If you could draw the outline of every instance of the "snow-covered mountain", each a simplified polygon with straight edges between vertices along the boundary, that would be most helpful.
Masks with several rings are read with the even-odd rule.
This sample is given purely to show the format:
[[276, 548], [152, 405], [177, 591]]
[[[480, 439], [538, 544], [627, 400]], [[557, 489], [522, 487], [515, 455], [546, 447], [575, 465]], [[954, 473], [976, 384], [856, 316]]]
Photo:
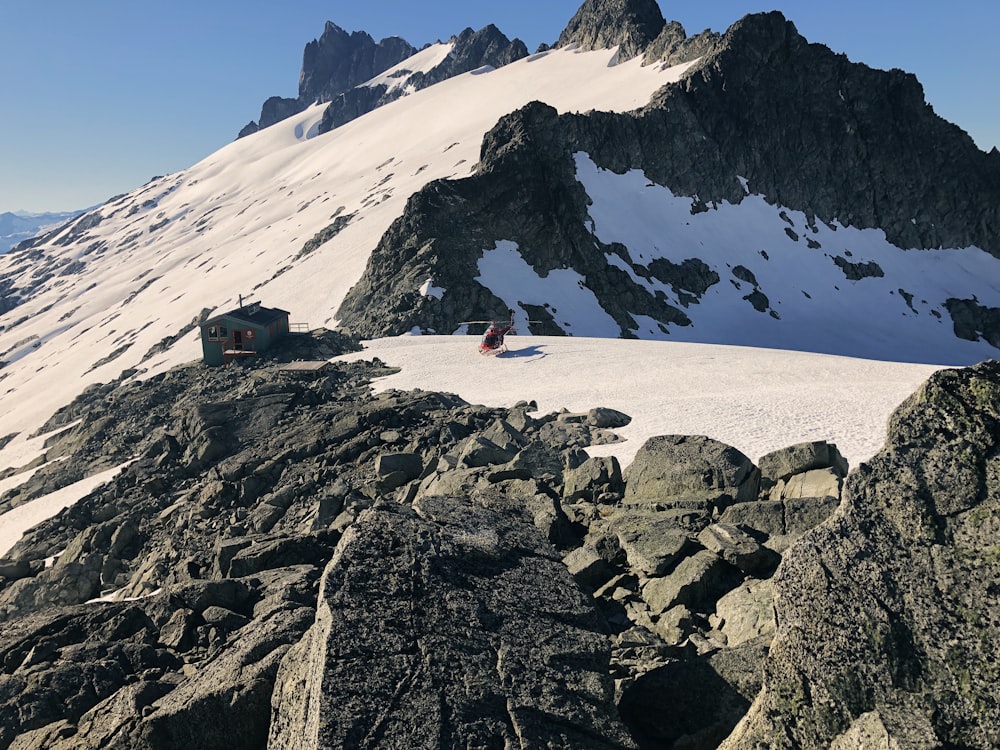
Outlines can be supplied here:
[[[586, 0], [551, 50], [464, 72], [457, 40], [366, 69], [364, 58], [406, 48], [328, 29], [332, 47], [310, 46], [309, 101], [272, 102], [275, 121], [182, 172], [144, 184], [0, 258], [0, 748], [256, 748], [506, 746], [567, 748], [998, 747], [996, 671], [1000, 637], [990, 605], [999, 584], [996, 540], [1000, 478], [1000, 363], [940, 369], [989, 357], [1000, 347], [998, 159], [932, 113], [913, 77], [860, 66], [804, 40], [780, 14], [747, 16], [724, 33], [692, 36], [662, 18], [656, 0]], [[197, 324], [250, 298], [288, 311], [310, 334], [290, 336], [243, 368], [203, 366]], [[467, 318], [503, 315], [511, 307], [521, 332], [497, 358], [480, 357], [468, 336], [401, 335], [364, 342], [321, 327], [342, 324], [363, 335], [468, 331]], [[338, 100], [360, 104], [351, 118], [330, 120]]]
[[[420, 88], [321, 135], [326, 104], [315, 105], [227, 146], [187, 170], [153, 180], [0, 259], [0, 349], [4, 434], [35, 428], [80, 388], [137, 371], [151, 374], [200, 356], [196, 323], [211, 311], [236, 306], [241, 294], [290, 311], [294, 322], [316, 327], [347, 322], [365, 334], [461, 330], [460, 321], [514, 308], [536, 333], [639, 337], [756, 345], [933, 363], [971, 363], [995, 354], [997, 292], [995, 158], [978, 151], [964, 133], [933, 115], [910, 75], [872, 71], [806, 42], [778, 15], [747, 17], [724, 35], [685, 36], [677, 24], [627, 17], [587, 16], [606, 4], [587, 2], [560, 41], [564, 44], [495, 68], [481, 68]], [[918, 166], [849, 183], [859, 153], [913, 143]], [[772, 141], [744, 144], [739, 116], [746, 101], [770, 105], [763, 123], [788, 122]], [[398, 66], [400, 71], [427, 71], [451, 52], [431, 46]], [[808, 58], [826, 81], [842, 80], [842, 90], [796, 90], [812, 81], [794, 64]], [[807, 117], [828, 117], [829, 134], [802, 131], [799, 142], [780, 141]], [[880, 97], [894, 93], [902, 102], [872, 114], [866, 84]], [[368, 84], [386, 86], [395, 80], [388, 68]], [[903, 154], [869, 154], [877, 168]], [[613, 40], [648, 50], [629, 57]], [[915, 107], [926, 116], [918, 122], [898, 121]]]

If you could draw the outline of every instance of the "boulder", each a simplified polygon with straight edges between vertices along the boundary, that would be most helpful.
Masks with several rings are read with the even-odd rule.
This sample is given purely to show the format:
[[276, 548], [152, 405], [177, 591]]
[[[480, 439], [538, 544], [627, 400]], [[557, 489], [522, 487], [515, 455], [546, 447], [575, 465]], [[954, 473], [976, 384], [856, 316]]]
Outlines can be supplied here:
[[512, 459], [510, 467], [514, 469], [523, 469], [530, 473], [532, 478], [552, 484], [558, 484], [562, 482], [563, 474], [563, 456], [557, 449], [539, 440], [532, 440], [523, 446]]
[[224, 574], [234, 579], [258, 573], [264, 570], [303, 564], [322, 566], [331, 556], [339, 534], [331, 529], [307, 534], [288, 536], [263, 537], [251, 540], [252, 544], [240, 548], [232, 557]]
[[569, 549], [579, 543], [579, 539], [564, 508], [552, 491], [548, 490], [536, 480], [512, 480], [504, 487], [508, 497], [520, 499], [534, 524], [557, 549]]
[[734, 504], [726, 508], [719, 518], [720, 522], [754, 531], [765, 536], [781, 535], [785, 533], [785, 507], [781, 501], [762, 501], [764, 500]]
[[316, 620], [307, 637], [284, 658], [273, 700], [274, 710], [268, 746], [272, 750], [363, 746], [377, 736], [396, 747], [439, 747], [460, 740], [462, 745], [567, 748], [614, 748], [631, 744], [616, 715], [608, 669], [609, 645], [599, 618], [554, 551], [523, 511], [496, 495], [483, 494], [475, 500], [422, 496], [410, 507], [380, 503], [363, 513], [346, 533], [324, 574]]
[[527, 441], [524, 435], [507, 421], [502, 419], [497, 419], [483, 435], [486, 439], [505, 450], [512, 453], [516, 453]]
[[79, 560], [44, 570], [36, 575], [16, 580], [0, 592], [0, 622], [14, 616], [55, 606], [79, 604], [97, 596], [99, 592], [103, 557], [99, 554], [88, 554]]
[[726, 523], [717, 523], [709, 526], [699, 533], [698, 540], [701, 545], [745, 573], [760, 576], [770, 575], [780, 561], [780, 557], [772, 551], [762, 546], [748, 534], [737, 527]]
[[829, 497], [836, 498], [839, 502], [843, 477], [835, 470], [831, 468], [820, 468], [798, 473], [778, 481], [771, 493], [771, 499], [825, 498]]
[[773, 585], [770, 580], [751, 579], [742, 583], [718, 600], [715, 611], [717, 619], [716, 627], [725, 638], [729, 648], [763, 637], [772, 638], [776, 629], [776, 621], [773, 598]]
[[513, 458], [513, 454], [490, 441], [484, 437], [476, 435], [469, 438], [464, 442], [458, 455], [458, 464], [465, 468], [479, 468], [494, 465], [505, 464]]
[[830, 468], [840, 477], [846, 476], [848, 469], [847, 463], [835, 445], [824, 441], [812, 441], [798, 444], [769, 453], [757, 460], [762, 479], [769, 484], [812, 470]]
[[0, 559], [0, 576], [12, 580], [29, 577], [33, 574], [30, 562], [26, 560], [18, 560]]
[[538, 439], [555, 449], [560, 451], [565, 450], [586, 448], [592, 444], [592, 432], [589, 426], [583, 422], [587, 415], [580, 415], [580, 421], [572, 421], [565, 419], [560, 419], [543, 424], [538, 431]]
[[593, 546], [585, 545], [569, 552], [562, 560], [573, 577], [585, 588], [593, 592], [609, 581], [616, 573], [615, 569]]
[[202, 613], [202, 617], [207, 625], [218, 628], [227, 632], [241, 628], [249, 622], [249, 618], [239, 613], [223, 607], [211, 606], [205, 609]]
[[375, 471], [377, 480], [382, 488], [388, 490], [394, 489], [408, 482], [418, 478], [423, 472], [423, 462], [420, 455], [412, 453], [384, 453], [377, 456], [375, 460]]
[[683, 605], [697, 612], [710, 612], [719, 598], [741, 582], [742, 574], [715, 554], [707, 550], [702, 550], [683, 559], [669, 575], [651, 579], [643, 586], [641, 594], [653, 614], [658, 615], [678, 605]]
[[624, 503], [660, 508], [691, 507], [721, 510], [733, 503], [756, 499], [759, 481], [759, 472], [749, 459], [736, 449], [707, 437], [671, 435], [650, 438], [639, 450], [632, 463], [624, 472], [625, 488]]
[[620, 497], [624, 487], [620, 465], [616, 457], [589, 457], [578, 466], [565, 471], [563, 479], [564, 483], [563, 496], [564, 500], [571, 503], [579, 500], [598, 501], [601, 497], [616, 496]]
[[587, 424], [601, 429], [626, 427], [631, 421], [631, 417], [625, 413], [612, 409], [604, 407], [598, 407], [590, 410], [587, 415]]
[[620, 547], [625, 553], [628, 566], [635, 572], [646, 577], [662, 576], [673, 567], [691, 545], [690, 532], [679, 524], [684, 519], [675, 512], [628, 513], [624, 511], [617, 514], [608, 522], [608, 529], [617, 537]]
[[189, 649], [193, 643], [194, 637], [194, 628], [197, 622], [195, 611], [182, 607], [174, 611], [170, 618], [160, 629], [158, 641], [163, 645], [178, 652], [183, 652]]

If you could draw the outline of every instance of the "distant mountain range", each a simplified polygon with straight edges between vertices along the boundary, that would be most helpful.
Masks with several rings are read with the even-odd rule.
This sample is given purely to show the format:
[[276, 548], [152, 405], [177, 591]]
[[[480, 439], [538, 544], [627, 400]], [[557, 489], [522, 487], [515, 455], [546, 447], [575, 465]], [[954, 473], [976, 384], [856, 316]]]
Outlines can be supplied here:
[[54, 212], [40, 213], [18, 212], [0, 212], [0, 253], [4, 253], [21, 242], [79, 215], [82, 211], [72, 212]]

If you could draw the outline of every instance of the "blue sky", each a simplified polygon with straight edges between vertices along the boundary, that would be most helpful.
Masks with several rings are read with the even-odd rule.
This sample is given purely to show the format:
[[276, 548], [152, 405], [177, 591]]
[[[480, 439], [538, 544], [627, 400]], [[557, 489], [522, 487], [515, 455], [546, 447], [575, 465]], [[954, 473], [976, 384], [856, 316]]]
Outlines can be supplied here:
[[[352, 0], [293, 0], [174, 0], [165, 4], [140, 0], [2, 0], [0, 18], [0, 210], [42, 211], [84, 208], [141, 185], [154, 175], [174, 172], [190, 166], [232, 140], [243, 125], [259, 116], [260, 106], [269, 95], [295, 96], [304, 45], [321, 34], [327, 19], [350, 31], [364, 30], [376, 39], [398, 35], [417, 46], [494, 22], [508, 37], [520, 37], [532, 52], [542, 42], [554, 41], [583, 0], [509, 0], [493, 3], [470, 0]], [[780, 9], [810, 41], [823, 43], [855, 60], [879, 68], [899, 67], [917, 75], [935, 112], [966, 130], [985, 151], [1000, 143], [1000, 55], [994, 36], [1000, 25], [1000, 4], [989, 0], [843, 2], [723, 0], [677, 3], [660, 0], [665, 18], [680, 21], [690, 35], [708, 27], [720, 31], [748, 12]]]

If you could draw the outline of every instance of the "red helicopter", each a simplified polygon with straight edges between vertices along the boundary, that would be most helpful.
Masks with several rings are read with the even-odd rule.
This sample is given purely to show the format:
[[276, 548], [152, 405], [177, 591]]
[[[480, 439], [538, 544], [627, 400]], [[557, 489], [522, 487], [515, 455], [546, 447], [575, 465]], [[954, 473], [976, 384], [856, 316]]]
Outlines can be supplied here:
[[[505, 336], [516, 334], [514, 323], [514, 310], [510, 309], [508, 312], [510, 317], [508, 321], [493, 320], [485, 321], [465, 321], [460, 325], [475, 324], [487, 324], [488, 327], [483, 335], [478, 348], [480, 355], [498, 355], [507, 351]], [[530, 323], [535, 321], [527, 321]]]

